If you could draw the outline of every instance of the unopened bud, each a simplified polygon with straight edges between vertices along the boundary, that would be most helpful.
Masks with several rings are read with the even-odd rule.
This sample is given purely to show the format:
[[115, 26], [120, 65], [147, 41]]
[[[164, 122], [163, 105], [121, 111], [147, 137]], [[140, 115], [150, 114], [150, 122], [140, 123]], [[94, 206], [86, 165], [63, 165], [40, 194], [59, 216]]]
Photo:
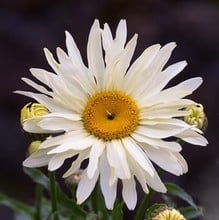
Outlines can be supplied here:
[[39, 140], [35, 140], [37, 141], [32, 141], [30, 145], [29, 144], [28, 153], [30, 155], [36, 151], [37, 151], [39, 147], [42, 142]]
[[[23, 124], [24, 124], [26, 120], [42, 116], [48, 114], [49, 112], [47, 108], [41, 104], [37, 103], [28, 103], [21, 109], [20, 116], [20, 122], [23, 129]], [[49, 135], [50, 134], [37, 134], [31, 133], [24, 131], [28, 138], [32, 141], [38, 141], [36, 140], [42, 141], [46, 139]]]
[[163, 207], [160, 208], [162, 209], [157, 208], [159, 209], [155, 210], [153, 214], [152, 215], [152, 219], [150, 220], [186, 220], [186, 218], [178, 211], [176, 209], [165, 206]]
[[30, 103], [26, 104], [21, 110], [20, 119], [21, 124], [24, 125], [22, 124], [26, 121], [25, 120], [36, 117], [45, 115], [49, 113], [48, 109], [44, 106], [42, 104], [36, 103]]
[[197, 128], [203, 131], [206, 131], [208, 122], [206, 115], [205, 115], [203, 106], [200, 104], [196, 104], [198, 105], [192, 105], [186, 108], [186, 109], [189, 113], [188, 115], [184, 117], [184, 121], [189, 124], [192, 125], [193, 125]]

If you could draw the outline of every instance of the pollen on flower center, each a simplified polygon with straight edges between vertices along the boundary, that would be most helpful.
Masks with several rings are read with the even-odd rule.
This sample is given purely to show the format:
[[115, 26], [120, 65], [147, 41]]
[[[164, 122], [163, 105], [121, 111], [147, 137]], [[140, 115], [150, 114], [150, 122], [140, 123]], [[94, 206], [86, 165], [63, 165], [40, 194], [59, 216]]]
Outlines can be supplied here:
[[139, 111], [135, 101], [130, 97], [121, 92], [115, 91], [109, 91], [107, 92], [100, 92], [91, 97], [88, 101], [85, 107], [83, 114], [83, 121], [85, 129], [90, 133], [95, 136], [106, 141], [110, 141], [110, 140], [122, 138], [131, 134], [136, 128], [138, 124], [139, 120]]

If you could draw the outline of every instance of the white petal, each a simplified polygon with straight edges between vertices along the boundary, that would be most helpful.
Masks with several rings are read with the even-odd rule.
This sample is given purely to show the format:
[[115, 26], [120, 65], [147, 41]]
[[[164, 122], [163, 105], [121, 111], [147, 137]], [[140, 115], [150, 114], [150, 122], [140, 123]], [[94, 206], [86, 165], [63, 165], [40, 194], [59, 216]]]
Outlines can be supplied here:
[[85, 138], [89, 135], [82, 129], [78, 130], [67, 132], [63, 134], [61, 134], [57, 136], [47, 138], [41, 145], [40, 147], [41, 149], [48, 148], [60, 145], [65, 143], [70, 142], [80, 141], [80, 140]]
[[57, 75], [51, 72], [49, 72], [43, 69], [35, 68], [31, 68], [30, 70], [31, 74], [41, 82], [47, 85], [48, 87], [50, 84], [50, 79], [54, 77], [55, 77], [56, 79]]
[[23, 76], [22, 80], [27, 84], [34, 88], [40, 92], [45, 94], [48, 95], [52, 95], [52, 92], [48, 91], [47, 89], [40, 85], [27, 78], [24, 78]]
[[65, 178], [73, 174], [80, 168], [81, 164], [84, 160], [88, 158], [89, 154], [89, 150], [85, 150], [80, 153], [79, 154], [77, 158], [71, 165], [71, 167], [63, 174], [63, 178]]
[[111, 61], [124, 49], [125, 41], [126, 43], [127, 31], [126, 22], [125, 20], [121, 20], [119, 23], [118, 28], [117, 26], [116, 37], [114, 41], [109, 27], [108, 24], [104, 24], [104, 28], [102, 32], [103, 47], [105, 51], [105, 60], [107, 65], [111, 63]]
[[37, 167], [42, 167], [48, 165], [49, 160], [51, 159], [52, 155], [47, 155], [47, 151], [49, 150], [39, 150], [37, 151], [32, 154], [27, 158], [23, 161], [23, 166], [32, 168]]
[[120, 49], [124, 48], [124, 47], [126, 41], [127, 35], [127, 27], [126, 20], [122, 19], [121, 19], [118, 25], [116, 32], [116, 35], [115, 42], [118, 43], [116, 44], [122, 48]]
[[106, 153], [103, 153], [100, 159], [100, 184], [101, 190], [103, 194], [105, 202], [107, 208], [112, 210], [113, 209], [114, 201], [115, 203], [116, 196], [117, 190], [116, 192], [117, 186], [117, 180], [113, 183], [115, 184], [110, 185], [110, 169], [109, 165], [107, 161]]
[[69, 32], [65, 31], [66, 37], [66, 44], [68, 52], [68, 54], [77, 67], [78, 69], [86, 71], [86, 67], [85, 67], [81, 57], [80, 51], [78, 49], [73, 38]]
[[128, 94], [129, 93], [133, 90], [135, 90], [138, 85], [142, 80], [142, 75], [151, 63], [154, 58], [158, 52], [160, 48], [160, 45], [156, 44], [158, 45], [153, 45], [146, 49], [137, 60], [133, 63], [125, 76], [124, 84], [122, 88], [124, 92], [125, 90]]
[[117, 141], [113, 140], [109, 142], [108, 141], [106, 146], [107, 152], [107, 159], [111, 167], [114, 168], [116, 173], [119, 178], [124, 179], [129, 179], [131, 176], [128, 164], [126, 157], [126, 153], [121, 142], [119, 140]]
[[159, 74], [158, 73], [156, 79], [155, 77], [156, 83], [156, 84], [152, 89], [152, 87], [147, 89], [147, 91], [149, 91], [153, 93], [155, 93], [159, 92], [166, 86], [168, 82], [184, 69], [187, 64], [187, 62], [186, 61], [183, 61], [176, 63], [168, 67], [163, 71]]
[[105, 73], [105, 67], [103, 59], [102, 49], [101, 42], [101, 32], [99, 22], [98, 20], [95, 20], [94, 23], [91, 28], [89, 37], [88, 41], [87, 50], [88, 63], [89, 69], [94, 76], [95, 76], [97, 81], [97, 85], [102, 85], [103, 81], [104, 71]]
[[184, 166], [182, 166], [182, 163], [178, 161], [178, 153], [175, 153], [168, 151], [160, 149], [158, 150], [148, 145], [141, 145], [143, 146], [146, 153], [150, 159], [163, 169], [169, 172], [178, 176], [183, 174], [185, 170], [184, 171]]
[[137, 202], [137, 197], [136, 186], [135, 181], [133, 176], [128, 180], [122, 180], [123, 185], [122, 194], [124, 200], [129, 210], [134, 210], [135, 207]]
[[158, 148], [165, 149], [169, 150], [173, 152], [177, 152], [181, 151], [182, 148], [180, 144], [176, 142], [172, 141], [162, 141], [164, 140], [150, 138], [142, 134], [133, 133], [131, 136], [138, 142], [145, 143], [153, 147]]
[[158, 125], [156, 125], [138, 126], [138, 127], [135, 132], [135, 133], [144, 135], [151, 138], [165, 138], [169, 137], [174, 136], [182, 132], [182, 131], [186, 129], [175, 125], [167, 124], [168, 125], [162, 124]]
[[164, 184], [161, 180], [159, 176], [156, 171], [155, 169], [154, 172], [155, 174], [153, 178], [146, 173], [145, 174], [146, 181], [149, 186], [153, 189], [158, 192], [165, 193], [166, 193], [167, 190]]
[[203, 81], [201, 77], [197, 77], [193, 78], [186, 80], [174, 87], [173, 88], [180, 90], [190, 91], [192, 93], [194, 91], [201, 85]]
[[126, 71], [130, 64], [131, 59], [133, 55], [136, 46], [137, 40], [137, 35], [135, 34], [133, 38], [128, 42], [124, 50], [122, 50], [122, 52], [112, 59], [112, 63], [109, 65], [107, 65], [106, 73], [108, 74], [108, 78], [106, 75], [105, 81], [108, 81], [104, 83], [106, 84], [109, 80], [109, 78], [112, 78], [112, 82], [114, 87], [111, 89], [120, 88], [121, 88], [124, 82], [124, 78]]
[[170, 57], [174, 48], [176, 47], [176, 43], [175, 42], [171, 42], [162, 47], [157, 55], [153, 61], [152, 66], [153, 64], [153, 73], [151, 74], [155, 74], [163, 69], [164, 65], [166, 64]]
[[51, 67], [57, 74], [61, 74], [61, 70], [58, 63], [54, 58], [53, 54], [46, 48], [44, 48], [44, 51], [47, 61]]
[[54, 132], [54, 131], [59, 132], [64, 131], [69, 132], [67, 131], [75, 130], [79, 128], [81, 128], [81, 122], [74, 121], [68, 120], [70, 119], [60, 118], [43, 118], [38, 124], [42, 129], [47, 130]]
[[188, 129], [176, 135], [176, 137], [177, 137], [185, 141], [186, 142], [190, 143], [195, 145], [206, 146], [208, 143], [207, 139], [201, 135], [191, 129]]
[[81, 151], [91, 147], [96, 141], [97, 140], [92, 137], [93, 136], [87, 136], [89, 137], [84, 137], [84, 139], [78, 140], [73, 141], [65, 142], [62, 144], [56, 147], [50, 151], [49, 150], [48, 154], [52, 154], [61, 153], [66, 151], [71, 150]]
[[25, 91], [15, 91], [15, 93], [23, 95], [30, 97], [34, 99], [38, 102], [45, 106], [50, 112], [57, 112], [70, 113], [72, 112], [65, 108], [64, 108], [54, 101], [55, 100], [43, 94], [39, 94]]
[[81, 177], [80, 181], [77, 188], [76, 195], [77, 200], [77, 204], [80, 204], [84, 202], [89, 196], [93, 190], [95, 186], [99, 175], [99, 171], [97, 169], [92, 179], [88, 178], [87, 174], [87, 170], [85, 169], [82, 174]]
[[184, 108], [190, 105], [194, 105], [198, 103], [188, 99], [183, 99], [171, 100], [173, 101], [166, 103], [168, 102], [164, 102], [154, 103], [155, 102], [150, 103], [146, 102], [146, 99], [139, 99], [141, 100], [137, 100], [137, 101], [139, 108], [147, 110], [156, 110], [166, 108], [170, 109], [174, 109], [176, 110]]
[[99, 158], [104, 150], [105, 148], [105, 143], [100, 141], [98, 142], [97, 143], [92, 145], [90, 152], [89, 159], [89, 163], [87, 169], [88, 174], [87, 172], [87, 174], [88, 178], [92, 178], [95, 172], [98, 167], [98, 162]]
[[56, 170], [62, 166], [65, 160], [66, 159], [72, 157], [78, 153], [73, 151], [72, 151], [68, 151], [66, 152], [54, 155], [49, 161], [48, 166], [48, 170], [52, 171]]
[[152, 169], [154, 174], [153, 177], [146, 172], [129, 156], [129, 160], [132, 173], [136, 176], [136, 177], [140, 183], [144, 191], [144, 192], [148, 193], [149, 192], [148, 188], [146, 184], [147, 184], [152, 188], [158, 192], [166, 192], [166, 188], [165, 186], [160, 179], [158, 175], [151, 162], [149, 160], [148, 162]]
[[78, 121], [81, 120], [81, 115], [76, 113], [70, 112], [62, 113], [64, 112], [53, 112], [55, 113], [50, 113], [43, 116], [41, 117], [44, 118], [62, 118], [74, 121]]
[[[139, 118], [142, 119], [168, 119], [174, 117], [182, 117], [188, 115], [188, 111], [184, 110], [181, 110], [168, 108], [168, 106], [164, 107], [159, 109], [149, 109], [144, 111], [144, 108], [140, 113]], [[143, 124], [144, 124], [144, 121], [141, 120], [140, 123]]]
[[138, 145], [130, 138], [123, 138], [122, 141], [125, 148], [133, 159], [147, 172], [152, 176], [154, 175], [153, 171], [149, 165], [148, 162], [148, 160], [143, 150], [142, 151], [140, 147], [136, 146]]
[[45, 134], [52, 133], [56, 133], [56, 131], [51, 132], [51, 130], [47, 129], [49, 130], [40, 127], [39, 125], [38, 127], [38, 124], [41, 119], [41, 117], [34, 117], [34, 118], [26, 120], [25, 121], [23, 124], [23, 129], [28, 132], [33, 133], [37, 133], [42, 134], [47, 133]]
[[[104, 29], [102, 31], [102, 35], [103, 47], [105, 51], [105, 58], [106, 64], [110, 62], [111, 57], [109, 56], [111, 56], [109, 51], [110, 51], [111, 46], [113, 43], [113, 39], [111, 31], [108, 24], [106, 22], [104, 25]], [[111, 54], [113, 52], [112, 50]]]
[[[142, 95], [146, 97], [149, 95], [151, 95], [150, 92], [147, 91], [147, 87], [148, 88], [156, 86], [156, 80], [154, 83], [154, 77], [155, 79], [157, 75], [162, 69], [168, 60], [171, 54], [173, 49], [174, 49], [176, 45], [173, 41], [173, 43], [170, 43], [161, 48], [160, 50], [154, 58], [150, 65], [143, 73], [141, 76], [141, 80], [135, 90], [133, 90], [132, 95], [136, 99], [142, 96]], [[142, 78], [144, 79], [148, 79], [146, 80], [142, 80]]]

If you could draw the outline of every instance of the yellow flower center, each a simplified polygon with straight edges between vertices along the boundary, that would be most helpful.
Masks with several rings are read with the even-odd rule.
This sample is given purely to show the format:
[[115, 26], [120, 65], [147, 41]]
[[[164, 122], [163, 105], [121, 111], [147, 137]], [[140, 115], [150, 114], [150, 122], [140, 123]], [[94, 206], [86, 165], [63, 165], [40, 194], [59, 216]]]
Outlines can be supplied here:
[[83, 121], [85, 129], [90, 133], [95, 136], [105, 141], [109, 141], [115, 139], [119, 139], [127, 136], [131, 134], [136, 128], [138, 124], [139, 120], [139, 111], [135, 101], [128, 96], [120, 92], [116, 91], [110, 91], [108, 92], [101, 92], [96, 94], [89, 99], [83, 113]]
[[152, 220], [186, 220], [177, 210], [173, 209], [167, 209], [163, 211], [159, 213], [159, 214], [152, 218]]

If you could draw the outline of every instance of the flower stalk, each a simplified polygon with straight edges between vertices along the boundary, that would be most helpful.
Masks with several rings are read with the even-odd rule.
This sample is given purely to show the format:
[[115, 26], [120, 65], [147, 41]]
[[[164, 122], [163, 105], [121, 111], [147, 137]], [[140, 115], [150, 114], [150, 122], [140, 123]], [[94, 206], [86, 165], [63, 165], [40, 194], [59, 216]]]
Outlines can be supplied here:
[[142, 201], [138, 209], [137, 210], [136, 214], [134, 218], [134, 220], [142, 220], [144, 217], [149, 201], [152, 196], [154, 192], [154, 190], [150, 189], [149, 193], [143, 197], [145, 198], [142, 199]]
[[36, 207], [35, 220], [41, 220], [42, 203], [43, 193], [43, 187], [39, 184], [37, 184], [36, 187]]
[[57, 205], [57, 192], [55, 178], [55, 174], [56, 173], [52, 172], [49, 171], [50, 186], [51, 190], [51, 195], [52, 209], [52, 213], [54, 216], [54, 220], [59, 220]]

